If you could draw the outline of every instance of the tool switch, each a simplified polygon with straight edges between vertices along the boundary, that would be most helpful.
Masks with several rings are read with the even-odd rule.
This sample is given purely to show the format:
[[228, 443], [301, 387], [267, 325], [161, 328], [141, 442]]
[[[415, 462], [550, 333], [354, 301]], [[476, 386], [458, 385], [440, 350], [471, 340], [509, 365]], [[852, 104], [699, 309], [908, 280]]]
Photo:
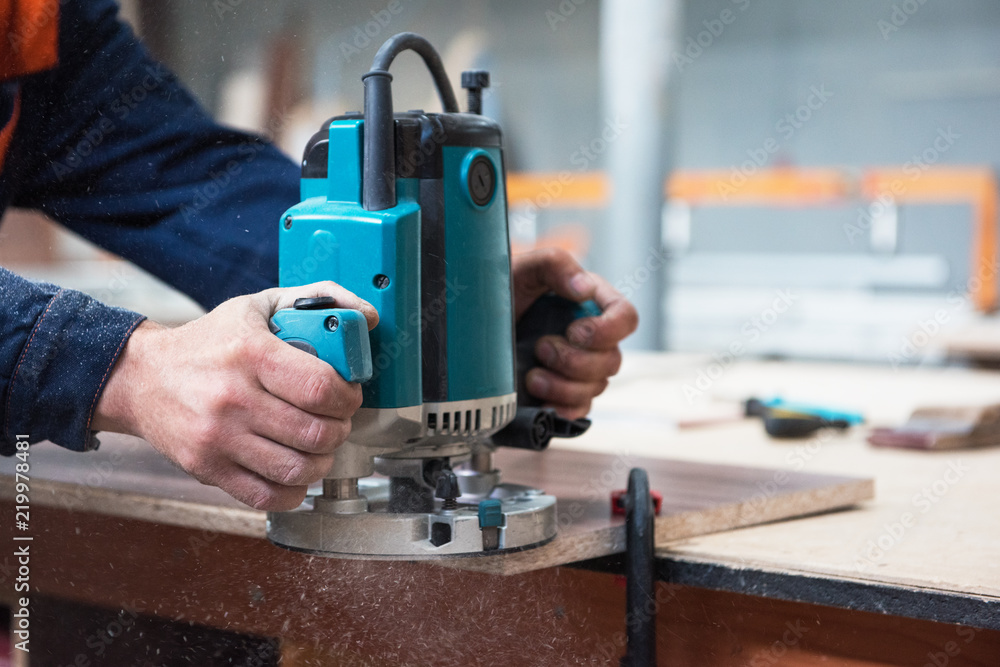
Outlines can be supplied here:
[[371, 349], [366, 317], [358, 310], [331, 308], [335, 304], [333, 297], [317, 297], [308, 299], [297, 299], [293, 307], [277, 311], [269, 322], [270, 331], [288, 343], [329, 363], [348, 382], [367, 382], [373, 375]]

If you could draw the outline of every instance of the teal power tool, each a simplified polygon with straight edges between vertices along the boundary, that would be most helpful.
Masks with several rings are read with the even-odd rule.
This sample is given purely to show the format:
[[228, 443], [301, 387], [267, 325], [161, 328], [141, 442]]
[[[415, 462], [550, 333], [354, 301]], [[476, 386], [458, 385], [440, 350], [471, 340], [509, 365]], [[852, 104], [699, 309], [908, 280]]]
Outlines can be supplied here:
[[[278, 546], [328, 556], [401, 559], [497, 553], [542, 545], [556, 535], [555, 499], [539, 490], [502, 482], [492, 460], [497, 445], [542, 450], [553, 436], [572, 437], [585, 431], [590, 422], [564, 420], [518, 391], [518, 379], [534, 364], [533, 343], [541, 334], [563, 333], [574, 318], [596, 314], [590, 307], [546, 296], [518, 321], [519, 361], [515, 368], [515, 344], [502, 137], [498, 124], [480, 115], [482, 90], [490, 84], [486, 71], [464, 72], [461, 83], [468, 91], [470, 113], [461, 113], [438, 54], [425, 39], [407, 32], [389, 39], [376, 54], [372, 68], [364, 77], [364, 111], [331, 118], [307, 144], [302, 164], [301, 201], [280, 218], [280, 284], [286, 288], [331, 279], [376, 306], [381, 321], [369, 334], [360, 313], [336, 308], [331, 299], [306, 300], [274, 315], [271, 329], [288, 342], [331, 363], [345, 379], [362, 383], [364, 403], [353, 419], [350, 439], [336, 451], [334, 465], [322, 487], [294, 511], [268, 514], [268, 538]], [[430, 70], [443, 105], [444, 113], [393, 112], [389, 68], [395, 56], [406, 50], [416, 51]]]

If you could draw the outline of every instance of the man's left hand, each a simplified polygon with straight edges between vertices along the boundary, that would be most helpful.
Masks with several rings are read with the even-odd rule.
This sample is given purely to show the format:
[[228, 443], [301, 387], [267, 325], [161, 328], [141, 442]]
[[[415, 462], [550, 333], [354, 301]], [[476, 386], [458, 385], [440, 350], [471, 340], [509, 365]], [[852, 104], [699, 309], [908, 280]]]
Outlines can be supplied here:
[[602, 277], [584, 270], [567, 251], [544, 249], [516, 255], [512, 258], [515, 316], [517, 320], [541, 296], [550, 292], [579, 303], [593, 299], [602, 310], [601, 316], [581, 318], [570, 325], [564, 335], [550, 335], [539, 338], [534, 351], [543, 366], [532, 369], [526, 377], [528, 391], [556, 409], [561, 416], [572, 419], [583, 417], [589, 412], [592, 400], [607, 387], [608, 379], [618, 371], [622, 361], [618, 343], [637, 329], [638, 318], [635, 308]]

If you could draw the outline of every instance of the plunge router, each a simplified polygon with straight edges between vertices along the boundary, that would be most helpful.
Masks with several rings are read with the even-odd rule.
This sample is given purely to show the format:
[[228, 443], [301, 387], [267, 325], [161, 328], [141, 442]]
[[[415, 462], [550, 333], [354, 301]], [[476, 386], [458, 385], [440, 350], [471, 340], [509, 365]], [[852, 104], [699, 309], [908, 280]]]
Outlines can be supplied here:
[[[552, 436], [570, 437], [586, 431], [588, 420], [562, 420], [551, 410], [539, 407], [523, 390], [524, 372], [535, 363], [532, 346], [541, 334], [563, 333], [573, 318], [595, 314], [593, 304], [576, 304], [550, 295], [538, 301], [519, 323], [515, 342], [502, 135], [497, 123], [481, 115], [481, 90], [489, 85], [488, 72], [470, 71], [461, 76], [469, 98], [469, 113], [461, 113], [438, 54], [426, 40], [409, 32], [390, 38], [376, 54], [372, 68], [364, 77], [364, 111], [331, 118], [307, 144], [302, 163], [301, 202], [288, 210], [280, 221], [280, 285], [286, 288], [331, 279], [375, 306], [381, 321], [370, 333], [360, 312], [336, 308], [331, 298], [304, 299], [274, 315], [271, 330], [290, 343], [331, 363], [346, 380], [362, 383], [364, 402], [354, 417], [349, 440], [336, 450], [331, 473], [297, 510], [268, 514], [268, 538], [281, 547], [327, 556], [408, 559], [500, 553], [543, 545], [556, 535], [556, 499], [538, 489], [503, 482], [492, 461], [497, 445], [543, 450]], [[443, 106], [443, 113], [393, 112], [389, 65], [401, 51], [415, 50], [430, 70]]]

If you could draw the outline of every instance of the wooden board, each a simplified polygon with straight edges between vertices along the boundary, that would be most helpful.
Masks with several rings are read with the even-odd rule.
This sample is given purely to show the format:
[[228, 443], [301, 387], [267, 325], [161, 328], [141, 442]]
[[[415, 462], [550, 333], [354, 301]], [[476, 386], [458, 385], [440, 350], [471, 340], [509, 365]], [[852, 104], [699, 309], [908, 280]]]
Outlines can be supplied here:
[[[875, 487], [870, 479], [635, 457], [624, 453], [614, 455], [552, 450], [542, 453], [501, 450], [496, 458], [505, 480], [539, 487], [558, 497], [559, 536], [543, 547], [507, 555], [481, 558], [451, 558], [439, 562], [450, 567], [500, 574], [514, 574], [612, 554], [625, 550], [624, 520], [611, 514], [610, 492], [626, 487], [628, 471], [641, 466], [649, 472], [651, 488], [663, 494], [663, 513], [656, 521], [657, 544], [725, 530], [847, 507], [873, 497]], [[203, 486], [164, 460], [141, 439], [104, 435], [100, 451], [79, 455], [45, 443], [31, 449], [32, 500], [35, 504], [257, 538], [265, 538], [265, 514], [243, 506], [216, 488]], [[10, 497], [12, 486], [10, 476], [0, 483], [0, 495]], [[0, 461], [0, 473], [11, 473], [14, 460]]]

